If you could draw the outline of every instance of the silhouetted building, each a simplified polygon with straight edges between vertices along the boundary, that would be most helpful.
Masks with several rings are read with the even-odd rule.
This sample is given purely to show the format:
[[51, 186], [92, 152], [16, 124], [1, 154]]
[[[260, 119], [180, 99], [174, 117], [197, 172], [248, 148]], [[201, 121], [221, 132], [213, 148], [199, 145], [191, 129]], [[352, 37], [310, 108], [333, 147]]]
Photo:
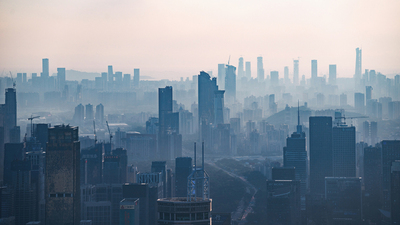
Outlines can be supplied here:
[[222, 89], [226, 88], [226, 73], [225, 64], [218, 64], [218, 78], [217, 83], [218, 81], [218, 86]]
[[226, 98], [228, 103], [233, 103], [236, 99], [236, 67], [235, 67], [231, 65], [226, 65], [225, 74], [225, 86]]
[[318, 76], [317, 61], [318, 60], [311, 60], [311, 79], [315, 81]]
[[140, 202], [138, 198], [124, 198], [120, 203], [120, 218], [119, 225], [138, 225], [140, 220]]
[[104, 122], [104, 107], [100, 102], [100, 104], [96, 106], [96, 112], [95, 117], [98, 122], [100, 122], [100, 124], [103, 124]]
[[94, 117], [93, 106], [94, 105], [88, 104], [86, 106], [86, 121], [93, 121]]
[[296, 180], [295, 169], [295, 167], [273, 167], [272, 170], [272, 180]]
[[277, 71], [271, 71], [270, 74], [270, 80], [272, 81], [269, 83], [273, 86], [278, 86], [279, 84], [279, 72]]
[[80, 183], [83, 184], [91, 184], [93, 185], [102, 183], [102, 176], [103, 172], [102, 167], [103, 159], [104, 145], [103, 143], [99, 143], [92, 147], [86, 148], [88, 149], [83, 149], [81, 150], [80, 167]]
[[325, 177], [325, 197], [327, 201], [328, 211], [328, 220], [329, 224], [361, 224], [362, 214], [362, 206], [361, 183], [361, 178], [351, 177]]
[[363, 156], [363, 181], [364, 185], [363, 208], [363, 214], [365, 219], [372, 222], [379, 223], [381, 219], [381, 214], [379, 210], [382, 205], [381, 201], [382, 195], [382, 166], [381, 162], [382, 157], [381, 155], [382, 151], [380, 147], [365, 147]]
[[354, 125], [349, 127], [346, 125], [340, 125], [333, 127], [333, 133], [332, 131], [333, 138], [332, 142], [333, 164], [333, 176], [338, 177], [356, 177], [356, 148], [355, 150], [356, 142], [356, 133]]
[[192, 171], [192, 158], [188, 157], [180, 157], [175, 159], [175, 196], [178, 197], [186, 197], [187, 195], [187, 179], [188, 177]]
[[363, 114], [365, 113], [365, 103], [364, 94], [360, 93], [355, 93], [354, 96], [354, 106], [357, 112]]
[[340, 95], [340, 105], [341, 107], [346, 106], [347, 106], [347, 95], [343, 93]]
[[[241, 80], [244, 76], [245, 78], [244, 67], [244, 61], [243, 57], [241, 57], [239, 58], [238, 67], [238, 79]], [[221, 87], [222, 90], [225, 87]]]
[[299, 83], [299, 60], [293, 60], [294, 65], [293, 76], [293, 83], [294, 85], [298, 85]]
[[382, 185], [383, 191], [383, 209], [389, 212], [390, 212], [391, 208], [390, 184], [391, 169], [392, 163], [396, 160], [400, 160], [400, 141], [398, 140], [384, 140], [381, 142], [382, 150], [382, 171], [383, 181]]
[[42, 70], [41, 77], [45, 79], [47, 79], [49, 76], [49, 59], [45, 58], [43, 59], [42, 60]]
[[391, 172], [391, 220], [391, 224], [400, 224], [400, 160], [397, 160], [393, 162], [392, 161]]
[[372, 99], [372, 90], [373, 90], [372, 86], [366, 86], [366, 102], [367, 102]]
[[334, 65], [329, 65], [329, 84], [334, 85], [336, 84], [336, 64], [332, 64]]
[[251, 73], [251, 62], [247, 61], [249, 62], [245, 62], [245, 73], [248, 80], [250, 80], [252, 78]]
[[213, 124], [217, 125], [219, 124], [223, 124], [224, 122], [224, 111], [223, 113], [224, 107], [224, 95], [225, 91], [221, 90], [218, 90], [214, 92], [214, 114], [215, 118], [214, 119]]
[[79, 105], [75, 107], [74, 121], [79, 124], [83, 122], [84, 118], [84, 106], [81, 104], [79, 104]]
[[80, 169], [80, 144], [78, 138], [78, 128], [69, 126], [62, 125], [49, 128], [49, 139], [47, 144], [46, 159], [45, 182], [45, 188], [46, 210], [45, 209], [46, 224], [80, 224]]
[[134, 70], [133, 85], [135, 88], [139, 88], [140, 86], [140, 69], [137, 68], [135, 69]]
[[264, 73], [263, 62], [263, 58], [261, 57], [257, 57], [257, 76], [258, 82], [263, 82], [264, 80]]
[[360, 80], [361, 79], [362, 69], [362, 50], [360, 48], [356, 48], [356, 62], [355, 73], [354, 77], [356, 80]]
[[333, 175], [332, 142], [332, 117], [324, 117], [310, 117], [309, 120], [310, 147], [310, 194], [324, 194], [325, 177], [330, 177]]

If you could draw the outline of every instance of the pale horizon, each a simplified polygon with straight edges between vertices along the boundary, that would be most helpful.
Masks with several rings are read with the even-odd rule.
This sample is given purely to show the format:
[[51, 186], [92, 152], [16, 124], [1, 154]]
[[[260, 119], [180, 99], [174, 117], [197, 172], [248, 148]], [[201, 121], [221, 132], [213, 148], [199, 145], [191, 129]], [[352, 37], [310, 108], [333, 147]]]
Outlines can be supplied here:
[[238, 66], [239, 56], [252, 63], [252, 76], [256, 77], [256, 57], [263, 56], [265, 76], [269, 75], [269, 71], [277, 70], [282, 79], [284, 66], [288, 66], [291, 80], [293, 72], [293, 60], [299, 57], [300, 79], [303, 74], [309, 79], [311, 72], [311, 59], [318, 59], [318, 76], [327, 75], [329, 64], [337, 64], [337, 77], [353, 77], [355, 70], [356, 47], [362, 48], [362, 71], [372, 69], [390, 76], [400, 73], [400, 20], [398, 14], [400, 2], [395, 0], [375, 1], [297, 1], [293, 0], [279, 1], [204, 1], [200, 2], [176, 1], [69, 1], [57, 2], [45, 0], [37, 2], [13, 1], [0, 1], [0, 69], [3, 76], [18, 72], [35, 73], [40, 74], [42, 58], [49, 58], [50, 73], [55, 73], [58, 67], [86, 72], [107, 72], [107, 65], [113, 65], [114, 71], [133, 74], [133, 68], [140, 68], [142, 76], [149, 76], [158, 79], [170, 79], [177, 80], [195, 75], [202, 71], [213, 71], [213, 76], [217, 76], [217, 64], [222, 63], [227, 64], [230, 55], [230, 65]]

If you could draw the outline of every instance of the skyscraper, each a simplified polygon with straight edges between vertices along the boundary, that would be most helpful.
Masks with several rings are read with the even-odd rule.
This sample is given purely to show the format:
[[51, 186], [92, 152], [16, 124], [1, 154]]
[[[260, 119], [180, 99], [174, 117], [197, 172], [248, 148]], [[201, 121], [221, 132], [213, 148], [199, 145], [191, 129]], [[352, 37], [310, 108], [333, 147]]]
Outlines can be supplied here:
[[355, 93], [354, 96], [354, 106], [357, 112], [363, 114], [364, 114], [365, 110], [365, 103], [364, 94], [360, 93]]
[[301, 196], [304, 197], [306, 193], [307, 175], [307, 158], [306, 143], [305, 132], [302, 131], [302, 125], [300, 125], [300, 113], [298, 108], [298, 120], [297, 131], [292, 134], [291, 137], [286, 138], [286, 146], [283, 150], [283, 161], [284, 167], [295, 167], [295, 178], [300, 181], [301, 191]]
[[354, 78], [357, 80], [360, 80], [361, 79], [362, 67], [362, 50], [360, 48], [356, 48], [356, 59], [355, 74]]
[[[235, 67], [231, 65], [226, 65], [225, 73], [226, 71], [225, 78], [225, 92], [226, 92], [225, 96], [227, 100], [228, 103], [234, 103], [234, 102], [236, 98], [236, 67]], [[219, 87], [217, 87], [220, 89], [223, 89]]]
[[[217, 82], [220, 89], [222, 89], [226, 88], [226, 77], [225, 77], [227, 73], [227, 72], [225, 68], [225, 64], [218, 64], [218, 78]], [[227, 69], [228, 67], [230, 65], [227, 65]]]
[[239, 80], [243, 78], [244, 76], [245, 78], [244, 69], [244, 62], [243, 57], [241, 57], [239, 58], [238, 69], [238, 78]]
[[133, 85], [135, 88], [139, 88], [140, 78], [140, 70], [139, 68], [135, 68], [134, 70]]
[[264, 80], [264, 72], [263, 63], [263, 59], [260, 55], [260, 57], [257, 57], [257, 76], [258, 82], [263, 82]]
[[391, 207], [390, 198], [391, 200], [390, 191], [390, 185], [391, 169], [392, 163], [396, 160], [400, 160], [400, 141], [398, 140], [384, 140], [381, 142], [382, 150], [382, 171], [383, 181], [382, 185], [383, 191], [383, 209], [387, 211], [391, 211]]
[[285, 66], [284, 69], [284, 78], [285, 84], [289, 84], [290, 82], [289, 74], [289, 70], [288, 66]]
[[193, 163], [192, 162], [192, 158], [188, 157], [179, 157], [175, 159], [175, 196], [178, 197], [186, 197], [187, 195], [187, 179], [190, 174], [192, 171], [192, 167]]
[[86, 108], [86, 121], [92, 121], [94, 118], [93, 105], [89, 104], [87, 104], [85, 108]]
[[317, 60], [311, 60], [311, 79], [314, 80], [318, 77], [317, 62]]
[[111, 65], [109, 65], [108, 68], [108, 81], [111, 82], [114, 80], [113, 66]]
[[80, 224], [80, 162], [80, 143], [78, 137], [78, 128], [64, 125], [49, 128], [49, 137], [47, 145], [46, 158], [45, 181], [45, 197], [46, 205], [45, 212], [46, 224], [72, 224], [76, 225]]
[[62, 91], [65, 85], [66, 79], [66, 73], [65, 68], [57, 68], [57, 90]]
[[159, 108], [158, 106], [159, 112], [159, 122], [160, 132], [165, 132], [168, 126], [167, 115], [173, 111], [173, 103], [172, 98], [173, 100], [172, 94], [173, 96], [172, 90], [172, 86], [167, 86], [164, 88], [159, 88], [158, 96], [159, 104]]
[[104, 116], [104, 107], [100, 102], [100, 104], [96, 106], [96, 112], [95, 117], [98, 122], [100, 122], [100, 124], [103, 124]]
[[329, 84], [334, 85], [336, 84], [336, 64], [333, 64], [329, 65]]
[[400, 160], [395, 160], [397, 161], [392, 162], [391, 171], [391, 224], [400, 224]]
[[341, 124], [341, 125], [333, 127], [332, 136], [333, 134], [332, 152], [333, 150], [333, 177], [356, 177], [356, 148], [355, 150], [356, 142], [356, 131], [354, 126], [349, 126]]
[[220, 124], [224, 124], [224, 116], [223, 118], [224, 111], [223, 113], [224, 107], [224, 95], [225, 91], [223, 90], [218, 90], [214, 92], [214, 118], [213, 124], [217, 125]]
[[294, 65], [293, 76], [293, 84], [298, 85], [299, 83], [299, 60], [293, 60]]
[[46, 79], [47, 78], [49, 77], [49, 59], [45, 58], [43, 59], [42, 60], [42, 72], [41, 77]]
[[251, 62], [247, 61], [249, 62], [245, 62], [245, 71], [247, 79], [250, 80], [251, 78]]
[[376, 168], [382, 168], [381, 159], [381, 153], [382, 151], [380, 147], [364, 147], [363, 168], [363, 179], [364, 187], [363, 210], [364, 217], [366, 220], [370, 220], [374, 222], [379, 222], [381, 215], [379, 211], [382, 205], [381, 201], [382, 189], [382, 170]]
[[310, 146], [310, 190], [311, 194], [325, 194], [325, 189], [324, 185], [325, 183], [325, 177], [330, 177], [333, 175], [332, 144], [332, 117], [316, 116], [318, 117], [309, 117], [309, 124]]
[[365, 93], [366, 97], [366, 102], [369, 102], [367, 101], [372, 99], [372, 90], [373, 90], [372, 86], [366, 86], [366, 95]]
[[272, 81], [269, 83], [273, 86], [278, 86], [279, 84], [279, 72], [277, 71], [271, 71], [270, 74], [270, 80]]

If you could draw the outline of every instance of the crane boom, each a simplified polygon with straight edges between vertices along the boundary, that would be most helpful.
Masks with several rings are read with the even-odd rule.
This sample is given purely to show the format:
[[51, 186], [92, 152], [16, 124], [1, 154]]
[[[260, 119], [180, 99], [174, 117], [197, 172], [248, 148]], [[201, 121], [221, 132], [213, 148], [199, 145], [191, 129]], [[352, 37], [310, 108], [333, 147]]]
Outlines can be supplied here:
[[31, 121], [31, 139], [33, 136], [33, 119], [40, 118], [40, 116], [35, 116], [34, 118], [31, 114], [31, 117], [27, 119]]
[[109, 127], [108, 121], [106, 121], [106, 123], [108, 130], [110, 138], [110, 146], [112, 142], [112, 137], [113, 137]]

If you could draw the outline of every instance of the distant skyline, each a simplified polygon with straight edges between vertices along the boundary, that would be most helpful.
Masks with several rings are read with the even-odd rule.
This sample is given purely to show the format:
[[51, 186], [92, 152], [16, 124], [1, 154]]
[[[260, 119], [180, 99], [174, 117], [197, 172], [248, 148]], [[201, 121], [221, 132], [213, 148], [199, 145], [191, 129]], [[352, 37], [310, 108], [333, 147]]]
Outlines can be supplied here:
[[107, 72], [107, 65], [114, 65], [114, 71], [133, 74], [133, 68], [140, 68], [142, 76], [149, 76], [158, 79], [172, 79], [177, 80], [199, 74], [199, 70], [213, 71], [213, 77], [217, 76], [218, 63], [227, 63], [230, 55], [230, 64], [237, 67], [239, 56], [252, 63], [252, 77], [256, 78], [257, 57], [262, 55], [266, 78], [273, 69], [279, 71], [279, 77], [283, 78], [284, 67], [289, 66], [290, 79], [293, 79], [293, 59], [299, 58], [299, 79], [304, 74], [307, 78], [311, 78], [311, 59], [318, 59], [318, 76], [329, 75], [329, 64], [337, 64], [337, 77], [353, 77], [355, 71], [356, 47], [362, 48], [362, 70], [373, 69], [386, 75], [400, 74], [400, 1], [396, 0], [373, 1], [369, 0], [341, 0], [337, 1], [297, 0], [268, 1], [256, 0], [242, 1], [236, 0], [206, 1], [134, 1], [122, 0], [117, 2], [88, 0], [55, 1], [45, 0], [40, 1], [4, 0], [0, 2], [0, 72], [8, 75], [8, 71], [32, 73], [41, 73], [42, 58], [49, 58], [50, 74], [55, 73], [58, 67], [87, 72]]

